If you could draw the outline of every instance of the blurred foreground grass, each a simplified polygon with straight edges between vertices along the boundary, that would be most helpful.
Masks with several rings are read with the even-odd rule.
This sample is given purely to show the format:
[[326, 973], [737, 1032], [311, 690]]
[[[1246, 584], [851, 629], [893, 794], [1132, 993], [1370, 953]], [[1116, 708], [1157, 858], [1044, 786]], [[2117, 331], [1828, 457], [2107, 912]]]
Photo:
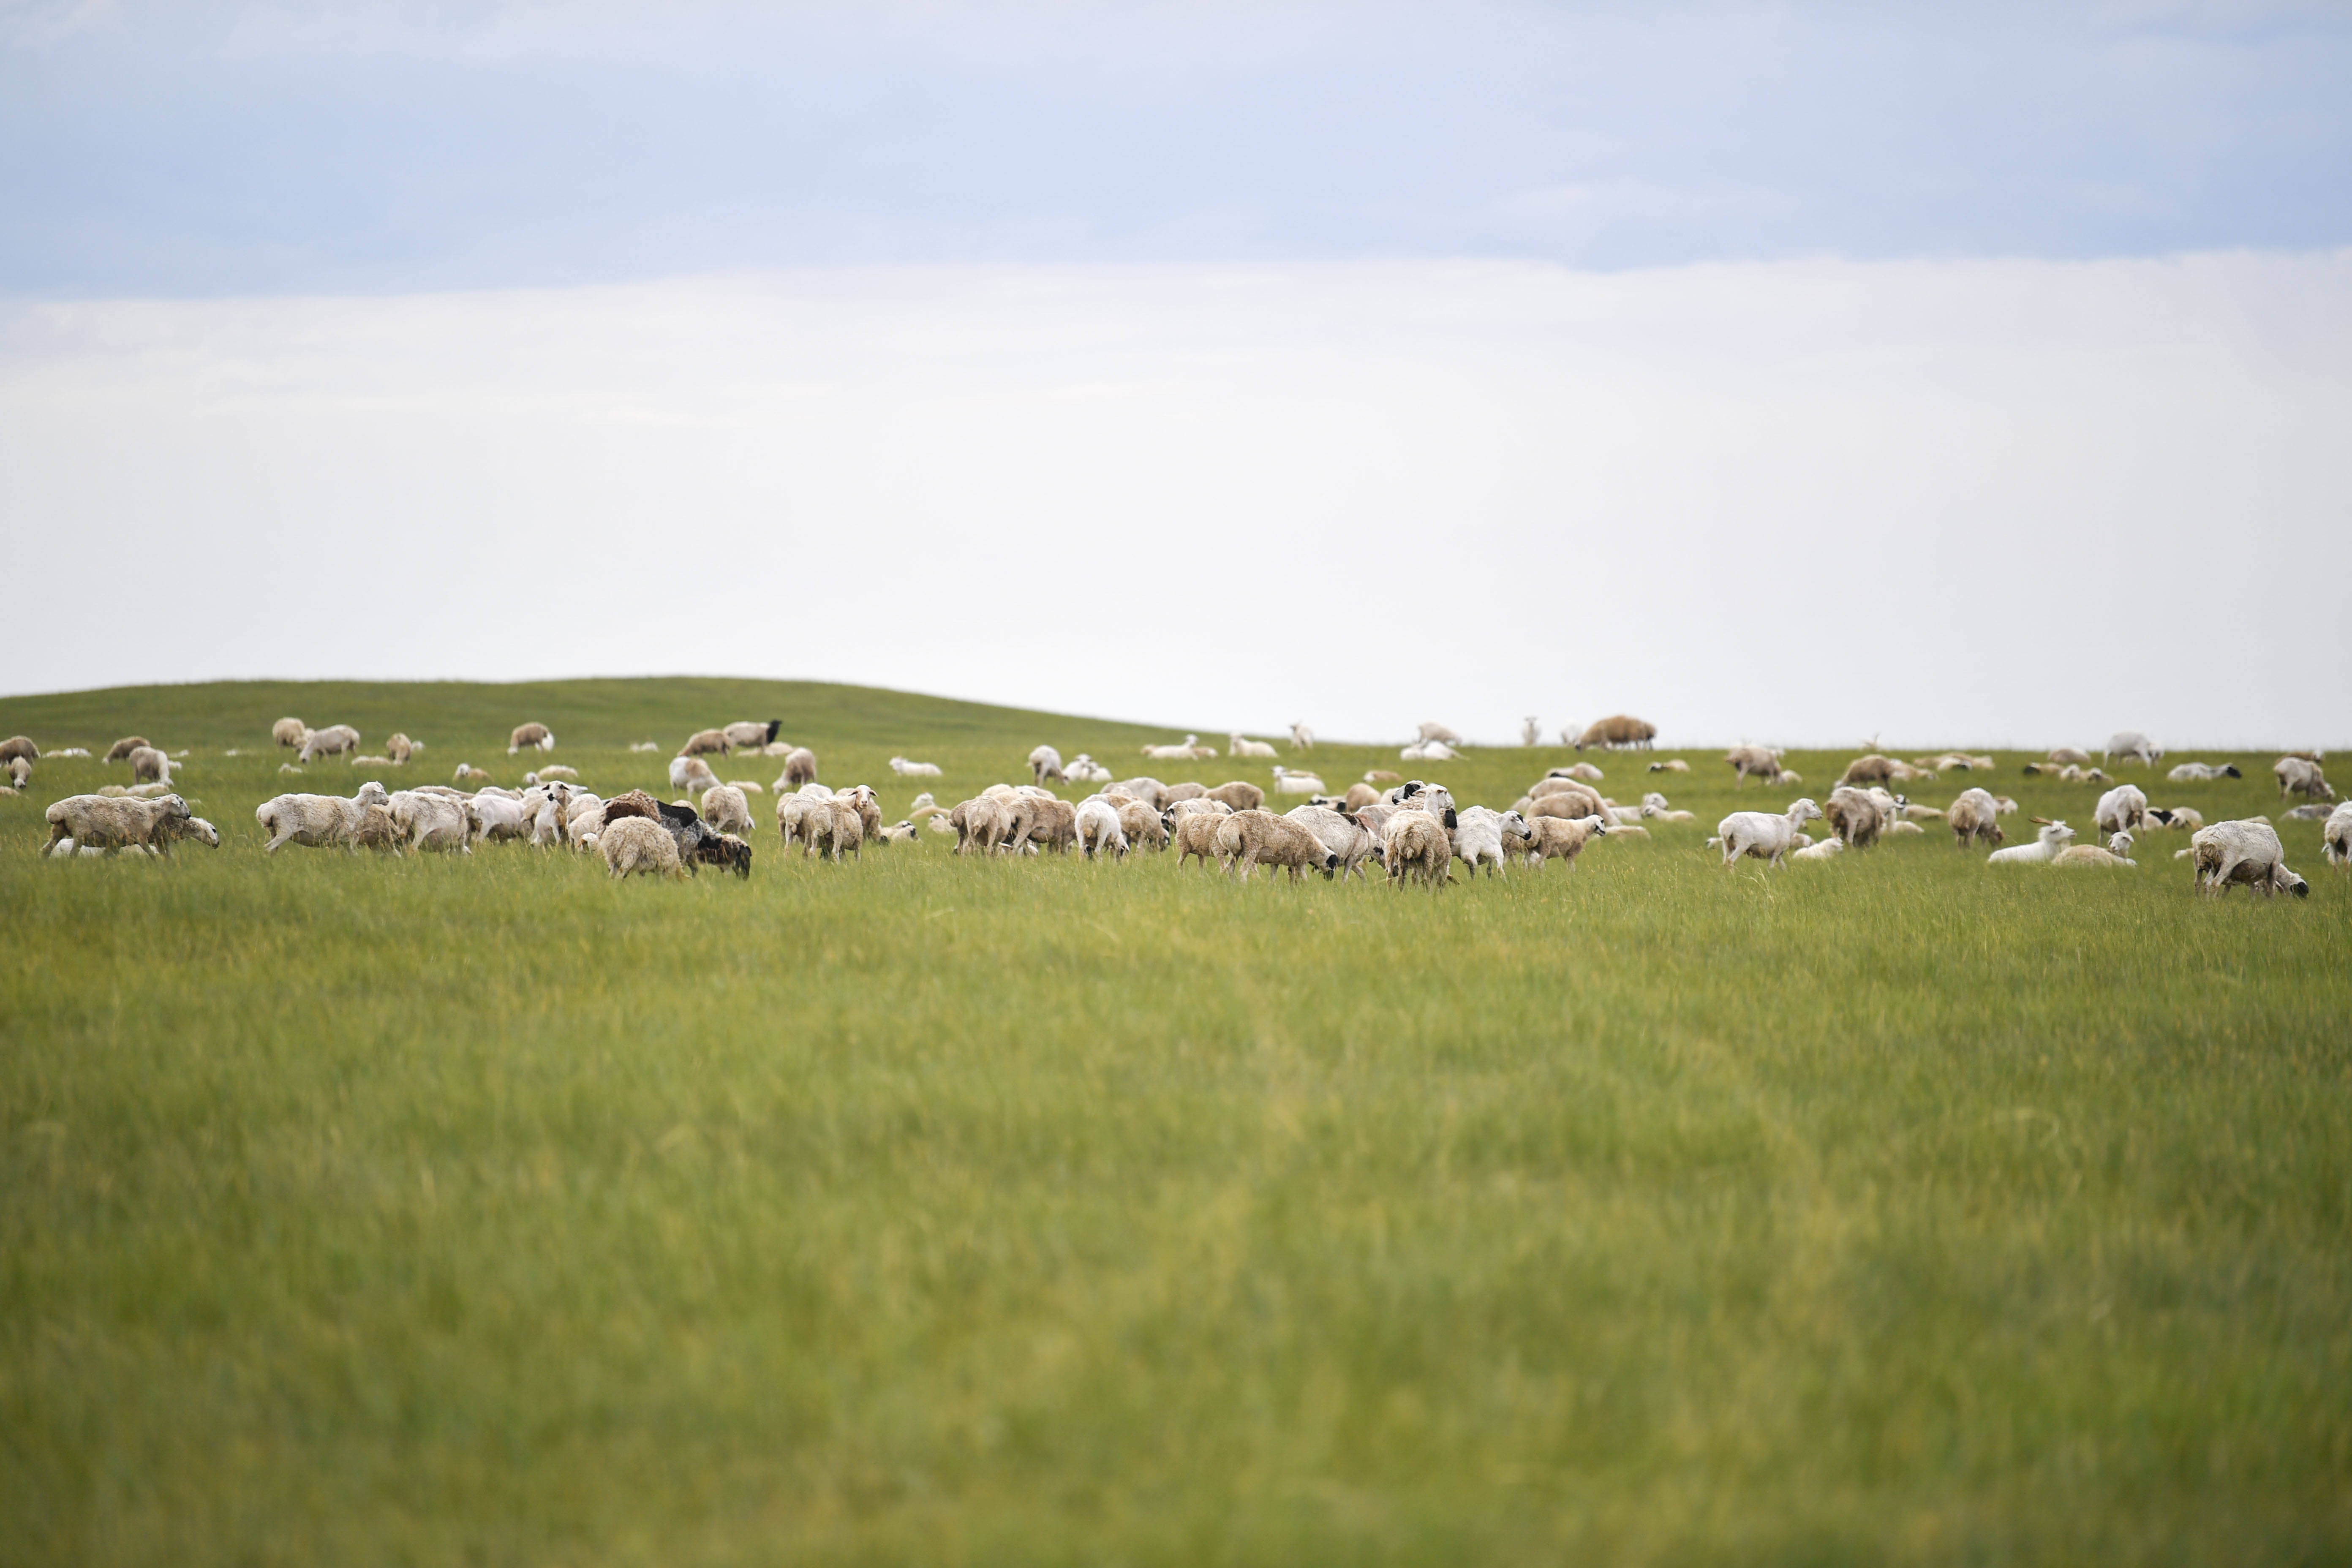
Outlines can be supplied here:
[[[2199, 903], [2159, 833], [2135, 874], [1996, 873], [1932, 834], [1827, 865], [1719, 872], [1691, 826], [1433, 898], [1358, 885], [1234, 886], [1168, 863], [958, 863], [937, 839], [840, 868], [780, 862], [765, 826], [753, 880], [609, 886], [588, 862], [505, 846], [460, 861], [259, 856], [251, 806], [281, 786], [268, 720], [352, 717], [302, 695], [216, 689], [80, 732], [26, 701], [0, 702], [0, 729], [99, 749], [123, 730], [196, 748], [183, 784], [229, 841], [167, 865], [36, 861], [41, 805], [123, 771], [44, 761], [29, 799], [0, 801], [0, 1555], [12, 1562], [272, 1563], [2329, 1562], [2352, 1552], [2352, 885], [2320, 864], [2315, 826], [2282, 825], [2308, 901]], [[782, 714], [837, 782], [875, 781], [894, 816], [911, 795], [881, 764], [896, 750], [941, 762], [943, 801], [1013, 773], [1040, 739], [1135, 768], [1139, 731], [949, 705], [841, 692], [790, 713], [746, 693], [623, 683], [610, 722], [478, 689], [379, 694], [384, 723], [432, 740], [418, 777], [476, 760], [510, 782], [504, 728], [543, 718], [593, 787], [650, 783], [688, 728]], [[1429, 771], [1499, 806], [1559, 753], [1486, 751]], [[2277, 807], [2255, 778], [2151, 791], [2221, 816]], [[1664, 788], [1710, 824], [1735, 797], [1712, 751]], [[2021, 779], [2008, 756], [1994, 786], [2086, 826], [2092, 792]], [[1397, 764], [1391, 752], [1324, 751], [1328, 778]], [[1621, 800], [1658, 780], [1601, 757]], [[1820, 796], [1844, 757], [1796, 758]], [[1159, 775], [1255, 778], [1225, 759]], [[349, 770], [314, 763], [304, 787], [350, 789]]]

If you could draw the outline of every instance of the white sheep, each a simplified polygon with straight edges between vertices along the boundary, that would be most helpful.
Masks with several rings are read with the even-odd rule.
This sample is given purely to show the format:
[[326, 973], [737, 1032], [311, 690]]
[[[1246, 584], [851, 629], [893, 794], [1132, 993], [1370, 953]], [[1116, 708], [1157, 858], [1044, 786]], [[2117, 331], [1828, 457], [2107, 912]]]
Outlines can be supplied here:
[[1228, 754], [1233, 757], [1244, 757], [1272, 759], [1279, 753], [1272, 744], [1247, 739], [1237, 731], [1229, 735]]
[[300, 743], [297, 762], [306, 764], [320, 755], [337, 755], [355, 752], [361, 741], [360, 732], [349, 725], [336, 724], [322, 730], [306, 731]]
[[1092, 859], [1106, 853], [1117, 858], [1124, 859], [1129, 847], [1117, 806], [1102, 796], [1095, 796], [1080, 803], [1076, 808], [1076, 822], [1079, 843], [1086, 858]]
[[1293, 808], [1285, 816], [1306, 826], [1338, 858], [1338, 876], [1342, 881], [1350, 876], [1362, 879], [1364, 862], [1379, 854], [1381, 847], [1377, 837], [1347, 815], [1325, 806], [1309, 805]]
[[268, 837], [263, 853], [271, 855], [289, 842], [313, 847], [356, 847], [358, 831], [370, 807], [388, 805], [389, 796], [381, 782], [371, 781], [362, 785], [353, 797], [297, 794], [281, 795], [256, 808], [256, 820]]
[[437, 794], [416, 790], [393, 793], [387, 804], [397, 836], [412, 849], [456, 850], [464, 855], [471, 855], [471, 827], [463, 803]]
[[597, 847], [608, 866], [608, 879], [619, 879], [636, 872], [683, 880], [685, 873], [676, 838], [657, 820], [642, 816], [629, 816], [609, 824], [597, 837]]
[[924, 762], [911, 761], [902, 756], [892, 756], [888, 764], [895, 775], [905, 777], [942, 777], [942, 771], [937, 764]]
[[1696, 815], [1689, 810], [1670, 809], [1666, 796], [1657, 792], [1644, 793], [1637, 816], [1641, 818], [1650, 818], [1667, 823], [1688, 823], [1696, 821]]
[[1033, 782], [1042, 784], [1047, 777], [1066, 781], [1066, 773], [1058, 751], [1051, 745], [1040, 744], [1033, 749], [1027, 760], [1033, 773]]
[[1421, 809], [1408, 808], [1396, 811], [1382, 826], [1382, 856], [1392, 886], [1402, 887], [1407, 879], [1418, 879], [1434, 890], [1450, 883], [1452, 847], [1449, 832], [1435, 816]]
[[1822, 861], [1833, 858], [1843, 853], [1846, 847], [1844, 840], [1834, 836], [1817, 843], [1810, 844], [1792, 850], [1789, 856], [1790, 860]]
[[1067, 781], [1075, 783], [1109, 783], [1113, 777], [1109, 770], [1085, 752], [1081, 752], [1071, 762], [1066, 765], [1065, 772]]
[[2324, 852], [2330, 864], [2341, 870], [2352, 871], [2352, 801], [2335, 806], [2323, 827]]
[[1148, 745], [1141, 748], [1142, 754], [1157, 760], [1198, 760], [1215, 757], [1215, 749], [1200, 745], [1197, 734], [1188, 734], [1182, 745]]
[[682, 794], [704, 792], [719, 785], [719, 782], [709, 767], [698, 756], [679, 756], [671, 758], [667, 771], [669, 785], [672, 791]]
[[720, 831], [748, 837], [755, 830], [744, 792], [731, 785], [719, 784], [704, 792], [700, 798], [700, 807], [705, 820]]
[[1414, 742], [1401, 749], [1400, 753], [1401, 761], [1444, 761], [1458, 760], [1458, 752], [1445, 742], [1433, 740]]
[[1434, 742], [1454, 746], [1464, 744], [1463, 737], [1446, 726], [1434, 721], [1423, 721], [1417, 728], [1417, 741], [1423, 743]]
[[479, 844], [489, 841], [524, 838], [530, 830], [531, 820], [520, 801], [484, 792], [472, 796], [469, 815], [474, 843]]
[[2095, 826], [2103, 833], [2144, 831], [2148, 810], [2146, 795], [2136, 785], [2121, 784], [2104, 793], [2099, 799], [2095, 814]]
[[2233, 764], [2210, 764], [2190, 762], [2178, 764], [2168, 772], [2168, 779], [2172, 782], [2208, 782], [2221, 778], [2242, 778], [2242, 772]]
[[2290, 755], [2282, 757], [2275, 763], [2273, 770], [2279, 784], [2280, 798], [2284, 799], [2291, 793], [2298, 793], [2314, 801], [2333, 801], [2336, 794], [2326, 779], [2321, 765], [2305, 758]]
[[2223, 897], [2231, 886], [2245, 885], [2267, 897], [2284, 889], [2302, 898], [2308, 895], [2308, 883], [2284, 865], [2283, 847], [2273, 826], [2260, 817], [2217, 823], [2192, 835], [2191, 847], [2200, 895]]
[[2102, 760], [2109, 762], [2136, 761], [2150, 767], [2165, 754], [2163, 749], [2144, 733], [2137, 731], [2117, 731], [2108, 742]]
[[1325, 793], [1325, 784], [1319, 777], [1310, 773], [1294, 773], [1277, 764], [1271, 769], [1277, 795], [1314, 795]]
[[1291, 740], [1294, 751], [1311, 751], [1315, 748], [1316, 741], [1313, 731], [1303, 721], [1295, 721], [1290, 728]]
[[1517, 812], [1498, 813], [1481, 805], [1459, 809], [1450, 842], [1454, 857], [1465, 864], [1469, 875], [1475, 876], [1483, 866], [1489, 877], [1502, 874], [1506, 868], [1506, 840], [1523, 841], [1528, 837], [1526, 820]]
[[1806, 821], [1822, 818], [1822, 811], [1811, 798], [1799, 798], [1782, 814], [1746, 811], [1730, 814], [1719, 821], [1717, 836], [1709, 844], [1721, 844], [1724, 868], [1728, 868], [1742, 857], [1754, 857], [1779, 866], [1791, 848], [1797, 833]]
[[2036, 839], [2032, 843], [1994, 850], [1987, 858], [1987, 865], [2023, 865], [2050, 864], [2070, 844], [2074, 836], [2074, 830], [2063, 821], [2037, 817], [2032, 819], [2039, 826]]

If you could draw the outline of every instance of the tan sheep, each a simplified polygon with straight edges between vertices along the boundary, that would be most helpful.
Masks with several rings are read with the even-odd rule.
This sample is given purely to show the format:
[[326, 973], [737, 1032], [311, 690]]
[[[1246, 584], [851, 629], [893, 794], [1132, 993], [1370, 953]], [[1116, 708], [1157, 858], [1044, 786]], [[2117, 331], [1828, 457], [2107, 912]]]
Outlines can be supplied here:
[[1753, 744], [1743, 744], [1734, 747], [1726, 753], [1725, 761], [1735, 769], [1735, 787], [1740, 787], [1750, 775], [1770, 782], [1781, 772], [1782, 752], [1777, 749]]
[[732, 748], [723, 730], [714, 728], [700, 731], [690, 736], [676, 755], [682, 757], [690, 757], [712, 754], [729, 754]]
[[1832, 791], [1827, 803], [1826, 818], [1832, 832], [1851, 848], [1867, 848], [1876, 842], [1886, 824], [1877, 804], [1865, 792], [1841, 785]]
[[786, 755], [782, 775], [777, 788], [795, 788], [802, 784], [816, 782], [819, 763], [814, 752], [805, 747], [795, 747]]
[[1380, 801], [1381, 793], [1368, 783], [1359, 782], [1349, 786], [1344, 798], [1344, 809], [1350, 815]]
[[527, 747], [536, 747], [543, 752], [551, 751], [555, 744], [555, 737], [545, 724], [533, 721], [518, 726], [511, 732], [508, 753], [512, 756]]
[[1070, 803], [1033, 795], [1024, 795], [1013, 804], [1003, 847], [1009, 852], [1018, 853], [1026, 846], [1034, 844], [1041, 851], [1049, 849], [1057, 854], [1066, 853], [1076, 840], [1076, 807]]
[[862, 861], [864, 822], [854, 803], [845, 799], [813, 802], [803, 822], [803, 834], [806, 843], [804, 858], [829, 858], [837, 865], [845, 854]]
[[51, 834], [45, 854], [69, 856], [78, 848], [112, 850], [136, 847], [167, 855], [179, 826], [190, 817], [189, 808], [180, 795], [169, 795], [149, 800], [85, 795], [68, 797], [50, 805], [44, 815]]
[[1981, 787], [1972, 787], [1957, 796], [1945, 814], [1946, 824], [1954, 831], [1956, 847], [1966, 848], [1979, 841], [1997, 847], [2006, 837], [1998, 821], [1998, 805], [1992, 795]]
[[386, 742], [386, 755], [393, 765], [404, 765], [410, 761], [414, 752], [420, 748], [419, 743], [412, 742], [404, 732], [394, 732]]
[[1601, 719], [1588, 726], [1574, 744], [1579, 751], [1596, 746], [1611, 749], [1651, 746], [1658, 731], [1654, 724], [1630, 715], [1619, 714]]
[[129, 756], [135, 782], [170, 784], [173, 763], [163, 752], [154, 747], [141, 747], [134, 750]]
[[299, 746], [309, 728], [300, 719], [289, 716], [279, 720], [273, 725], [272, 733], [274, 743], [284, 748], [295, 748]]
[[1181, 869], [1194, 857], [1204, 865], [1216, 855], [1216, 837], [1218, 827], [1225, 818], [1214, 812], [1200, 812], [1175, 817], [1171, 840], [1178, 854], [1177, 867]]
[[1156, 851], [1166, 847], [1167, 830], [1160, 812], [1140, 800], [1129, 799], [1118, 805], [1120, 826], [1131, 848], [1149, 847]]
[[134, 751], [152, 748], [152, 743], [143, 735], [131, 735], [119, 740], [103, 754], [102, 762], [111, 763], [127, 760]]
[[743, 791], [732, 785], [721, 784], [704, 791], [700, 800], [700, 807], [705, 819], [720, 831], [750, 836], [754, 830], [755, 825]]
[[1233, 879], [1246, 882], [1259, 865], [1288, 868], [1293, 883], [1303, 880], [1308, 869], [1321, 870], [1328, 878], [1338, 868], [1339, 858], [1307, 825], [1259, 809], [1248, 809], [1217, 820], [1215, 850]]
[[633, 874], [646, 874], [682, 880], [686, 875], [675, 837], [656, 819], [633, 816], [608, 822], [597, 837], [597, 847], [608, 867], [608, 879], [619, 879]]
[[1262, 808], [1265, 798], [1264, 790], [1255, 784], [1243, 781], [1229, 781], [1204, 792], [1207, 797], [1221, 801], [1236, 812]]
[[1388, 817], [1382, 827], [1383, 858], [1392, 887], [1402, 887], [1407, 879], [1417, 879], [1433, 890], [1449, 884], [1452, 856], [1451, 837], [1439, 819], [1425, 811], [1404, 807]]

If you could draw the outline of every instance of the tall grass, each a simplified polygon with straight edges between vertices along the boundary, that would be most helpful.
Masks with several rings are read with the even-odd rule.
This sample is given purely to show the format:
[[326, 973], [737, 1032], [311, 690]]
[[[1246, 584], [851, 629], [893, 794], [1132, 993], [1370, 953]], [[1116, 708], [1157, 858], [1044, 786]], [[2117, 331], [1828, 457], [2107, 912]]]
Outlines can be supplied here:
[[[2200, 903], [2158, 833], [2134, 874], [1998, 873], [1931, 835], [1822, 866], [1717, 870], [1690, 826], [1434, 896], [1318, 881], [1238, 886], [1167, 862], [959, 862], [935, 839], [838, 868], [781, 858], [766, 828], [752, 879], [610, 885], [591, 863], [512, 846], [417, 861], [258, 851], [251, 805], [286, 784], [275, 754], [222, 759], [287, 706], [320, 723], [358, 710], [268, 693], [243, 714], [90, 724], [198, 746], [184, 782], [229, 841], [164, 864], [36, 861], [42, 803], [122, 771], [45, 761], [29, 800], [0, 801], [0, 884], [11, 926], [0, 974], [0, 1537], [18, 1562], [2320, 1562], [2352, 1549], [2352, 882], [2324, 872], [2310, 824], [2281, 825], [2308, 901]], [[914, 745], [949, 767], [942, 800], [1014, 772], [1036, 740], [1133, 756], [1117, 730], [951, 709], [927, 732], [920, 699], [864, 730], [856, 695], [799, 728], [836, 783], [868, 777], [903, 806], [881, 759]], [[647, 687], [613, 728], [485, 700], [383, 710], [444, 762], [526, 717], [546, 718], [593, 786], [656, 782], [663, 763], [617, 747], [760, 711]], [[1436, 766], [1464, 798], [1504, 804], [1559, 753], [1509, 751]], [[2276, 805], [2254, 779], [2155, 791], [2221, 816]], [[2086, 826], [2092, 792], [2020, 778], [2007, 757], [1996, 787]], [[1664, 787], [1709, 823], [1736, 798], [1717, 761]], [[1623, 757], [1601, 759], [1621, 799], [1651, 782]], [[1326, 748], [1328, 778], [1396, 763]], [[1844, 757], [1796, 758], [1821, 795]]]

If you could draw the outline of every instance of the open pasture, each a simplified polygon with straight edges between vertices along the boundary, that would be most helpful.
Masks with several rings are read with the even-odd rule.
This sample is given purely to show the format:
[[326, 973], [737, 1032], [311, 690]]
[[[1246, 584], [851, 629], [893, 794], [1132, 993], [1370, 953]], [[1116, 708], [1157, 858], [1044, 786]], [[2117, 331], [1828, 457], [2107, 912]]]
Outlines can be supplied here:
[[[1269, 781], [1266, 762], [1144, 763], [1137, 748], [1178, 733], [844, 689], [720, 681], [610, 681], [553, 687], [174, 687], [0, 701], [0, 731], [98, 752], [133, 731], [190, 755], [179, 787], [225, 840], [163, 862], [37, 860], [43, 805], [129, 770], [45, 757], [25, 797], [1, 800], [0, 1508], [11, 1561], [155, 1563], [2332, 1562], [2352, 1548], [2352, 880], [2324, 865], [2315, 822], [2278, 825], [2308, 900], [2196, 899], [2175, 831], [2145, 835], [2136, 872], [1990, 868], [1939, 828], [1820, 864], [1722, 871], [1701, 844], [1725, 810], [1826, 794], [1851, 752], [1791, 754], [1801, 790], [1734, 789], [1719, 743], [1594, 756], [1620, 802], [1656, 786], [1700, 821], [1439, 893], [1176, 872], [1171, 858], [959, 860], [937, 835], [836, 867], [780, 857], [765, 794], [752, 879], [611, 884], [592, 858], [495, 844], [467, 859], [260, 851], [252, 807], [284, 788], [347, 794], [365, 776], [331, 759], [285, 776], [268, 726], [283, 712], [428, 742], [390, 785], [565, 762], [599, 793], [649, 787], [690, 730], [779, 717], [831, 784], [873, 783], [891, 821], [922, 786], [948, 804], [1021, 770], [1039, 741], [1164, 779]], [[1566, 750], [1482, 747], [1442, 764], [1325, 743], [1313, 757], [1335, 788], [1377, 765], [1502, 807]], [[1933, 805], [1979, 782], [2038, 812], [2088, 826], [2096, 788], [2023, 777], [2011, 754], [1907, 792]], [[2214, 819], [2284, 810], [2261, 754], [2242, 780], [2144, 788]], [[509, 728], [550, 723], [555, 752], [507, 757]], [[941, 780], [893, 780], [895, 752], [940, 763]], [[777, 759], [736, 758], [718, 776], [772, 781]]]

